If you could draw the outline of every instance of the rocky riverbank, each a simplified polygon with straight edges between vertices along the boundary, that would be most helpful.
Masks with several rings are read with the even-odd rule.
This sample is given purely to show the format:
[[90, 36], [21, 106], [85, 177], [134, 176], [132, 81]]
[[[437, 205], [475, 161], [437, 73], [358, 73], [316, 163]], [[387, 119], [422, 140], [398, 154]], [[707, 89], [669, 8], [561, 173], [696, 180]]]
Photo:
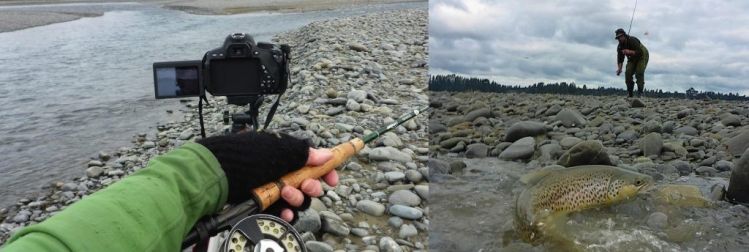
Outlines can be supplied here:
[[[404, 10], [314, 23], [298, 30], [277, 36], [277, 41], [292, 45], [292, 85], [284, 96], [271, 127], [298, 136], [308, 138], [318, 147], [330, 147], [358, 136], [391, 122], [401, 114], [412, 108], [426, 106], [428, 99], [426, 91], [427, 10]], [[326, 195], [315, 201], [311, 209], [302, 214], [297, 226], [311, 251], [332, 251], [336, 249], [351, 251], [406, 251], [426, 249], [429, 223], [427, 201], [429, 184], [426, 164], [428, 149], [425, 117], [417, 117], [370, 145], [348, 164], [340, 168], [340, 185], [334, 188], [325, 187]], [[12, 232], [24, 226], [42, 221], [84, 197], [146, 166], [148, 160], [199, 136], [196, 101], [185, 101], [186, 113], [183, 121], [159, 125], [156, 134], [139, 134], [133, 138], [134, 146], [124, 147], [114, 153], [100, 153], [98, 158], [89, 162], [81, 177], [72, 181], [53, 183], [41, 196], [20, 200], [14, 207], [0, 210], [3, 222], [0, 226], [1, 240], [5, 241]], [[204, 108], [207, 131], [212, 135], [226, 129], [222, 122], [225, 101], [221, 98], [213, 98], [210, 106]], [[231, 106], [232, 113], [241, 113], [245, 109]], [[271, 107], [268, 100], [263, 108], [266, 112]]]
[[[733, 172], [749, 170], [749, 162], [738, 160], [749, 144], [749, 103], [739, 102], [648, 98], [629, 100], [622, 97], [483, 93], [455, 93], [435, 92], [430, 95], [431, 106], [436, 108], [429, 121], [430, 149], [434, 158], [429, 161], [433, 180], [431, 206], [435, 222], [430, 234], [445, 241], [433, 240], [432, 247], [461, 250], [478, 250], [484, 248], [493, 251], [504, 246], [529, 251], [534, 249], [509, 235], [513, 233], [514, 197], [524, 188], [517, 178], [539, 168], [552, 165], [571, 166], [590, 164], [606, 164], [630, 169], [650, 175], [655, 179], [658, 193], [609, 209], [590, 211], [573, 216], [568, 235], [578, 243], [588, 245], [588, 249], [627, 250], [682, 250], [688, 248], [699, 250], [735, 250], [747, 243], [746, 230], [749, 208], [724, 201], [729, 178]], [[444, 223], [438, 220], [454, 218], [464, 212], [485, 217], [478, 221], [467, 216], [466, 223]], [[463, 196], [466, 202], [458, 204], [442, 199]], [[449, 240], [455, 236], [466, 239]], [[457, 192], [476, 192], [467, 195]], [[700, 233], [695, 230], [709, 230]]]

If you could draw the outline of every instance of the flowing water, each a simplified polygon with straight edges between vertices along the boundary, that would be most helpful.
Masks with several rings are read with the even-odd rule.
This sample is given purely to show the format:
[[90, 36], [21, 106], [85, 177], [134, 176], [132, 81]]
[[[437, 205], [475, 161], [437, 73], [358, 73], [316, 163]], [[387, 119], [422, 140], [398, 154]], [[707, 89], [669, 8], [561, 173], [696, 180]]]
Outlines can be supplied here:
[[[589, 210], [571, 214], [566, 222], [562, 238], [574, 241], [577, 246], [586, 251], [744, 251], [749, 244], [749, 207], [721, 202], [710, 208], [680, 207], [658, 203], [646, 194], [625, 203], [605, 208]], [[551, 245], [533, 246], [522, 241], [514, 232], [514, 196], [523, 190], [523, 185], [518, 181], [519, 177], [532, 170], [522, 163], [501, 161], [495, 158], [465, 159], [467, 166], [462, 173], [454, 176], [434, 176], [430, 188], [430, 208], [433, 216], [430, 231], [430, 249], [437, 251], [560, 251]], [[694, 184], [704, 191], [717, 182], [699, 177], [683, 177], [669, 183]], [[666, 226], [661, 228], [648, 225], [648, 217], [656, 211], [665, 213], [668, 218]], [[665, 184], [660, 180], [659, 185]]]
[[325, 11], [297, 13], [257, 13], [222, 16], [194, 15], [147, 4], [125, 3], [108, 4], [74, 4], [31, 6], [0, 6], [0, 10], [27, 10], [77, 12], [105, 12], [102, 16], [82, 19], [10, 32], [0, 34], [0, 132], [0, 207], [6, 206], [51, 182], [84, 175], [85, 163], [100, 151], [113, 151], [128, 144], [134, 134], [152, 132], [158, 122], [181, 120], [180, 113], [168, 114], [166, 110], [178, 111], [181, 106], [177, 100], [154, 100], [152, 63], [159, 61], [200, 60], [206, 51], [221, 46], [226, 35], [236, 32], [246, 32], [255, 36], [255, 41], [269, 41], [274, 34], [294, 29], [314, 21], [391, 10], [425, 7], [426, 3], [408, 3], [364, 6]]

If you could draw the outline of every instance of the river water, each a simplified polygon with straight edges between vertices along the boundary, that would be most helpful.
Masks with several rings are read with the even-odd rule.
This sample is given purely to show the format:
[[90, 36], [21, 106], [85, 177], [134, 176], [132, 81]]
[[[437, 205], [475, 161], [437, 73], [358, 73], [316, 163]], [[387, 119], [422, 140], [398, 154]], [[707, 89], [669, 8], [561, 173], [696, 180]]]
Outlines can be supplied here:
[[298, 28], [313, 21], [364, 14], [373, 12], [412, 8], [425, 8], [426, 2], [363, 6], [324, 11], [297, 13], [257, 13], [222, 16], [193, 15], [179, 11], [164, 9], [154, 5], [130, 3], [46, 5], [42, 6], [4, 6], [1, 10], [31, 10], [83, 12], [88, 11], [105, 12], [102, 16], [37, 27], [0, 34], [0, 186], [0, 208], [9, 205], [50, 183], [84, 175], [85, 164], [100, 151], [111, 152], [129, 144], [136, 133], [153, 133], [157, 123], [181, 119], [180, 113], [168, 114], [167, 110], [178, 111], [181, 106], [178, 100], [154, 100], [152, 63], [159, 61], [200, 60], [206, 51], [221, 46], [226, 35], [236, 32], [245, 32], [254, 35], [256, 41], [269, 41], [274, 34]]
[[[749, 241], [749, 207], [718, 201], [714, 206], [706, 208], [668, 205], [657, 203], [646, 195], [641, 195], [635, 199], [615, 206], [588, 210], [572, 214], [564, 225], [564, 238], [575, 242], [577, 248], [586, 251], [746, 251]], [[514, 196], [524, 189], [518, 178], [532, 170], [524, 163], [502, 161], [496, 158], [464, 159], [467, 166], [460, 175], [432, 176], [429, 207], [432, 215], [430, 230], [430, 251], [561, 251], [558, 247], [543, 245], [534, 246], [524, 242], [516, 235], [513, 224], [514, 218]], [[691, 175], [667, 182], [694, 185], [705, 191], [716, 182], [714, 178], [698, 177]], [[648, 216], [657, 211], [665, 213], [668, 217], [665, 228], [648, 226]], [[664, 180], [657, 183], [664, 184]]]

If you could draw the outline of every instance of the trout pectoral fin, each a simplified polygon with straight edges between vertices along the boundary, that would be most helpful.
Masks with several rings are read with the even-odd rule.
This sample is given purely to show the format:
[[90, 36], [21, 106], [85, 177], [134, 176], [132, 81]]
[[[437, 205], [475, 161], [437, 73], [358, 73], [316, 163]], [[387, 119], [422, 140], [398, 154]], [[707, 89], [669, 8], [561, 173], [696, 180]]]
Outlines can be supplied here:
[[682, 207], [708, 207], [712, 206], [712, 202], [704, 197], [698, 187], [691, 185], [678, 185], [670, 184], [668, 185], [663, 185], [656, 188], [654, 192], [655, 199], [661, 204], [667, 204]]

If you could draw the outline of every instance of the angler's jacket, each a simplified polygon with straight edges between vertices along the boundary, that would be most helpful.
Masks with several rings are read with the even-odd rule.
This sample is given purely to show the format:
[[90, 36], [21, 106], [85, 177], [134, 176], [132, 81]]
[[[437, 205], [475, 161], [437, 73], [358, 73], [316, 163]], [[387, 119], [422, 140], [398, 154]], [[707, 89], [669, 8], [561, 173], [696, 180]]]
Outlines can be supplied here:
[[627, 39], [623, 43], [619, 43], [617, 49], [617, 63], [622, 64], [624, 60], [624, 55], [622, 51], [624, 49], [634, 50], [636, 55], [632, 56], [627, 56], [629, 62], [636, 62], [641, 58], [643, 54], [647, 54], [647, 50], [643, 44], [636, 37], [627, 35]]
[[24, 228], [15, 234], [1, 250], [5, 251], [179, 251], [184, 237], [201, 216], [219, 211], [227, 200], [228, 188], [226, 176], [215, 156], [205, 147], [196, 143], [188, 143], [150, 161], [147, 168], [142, 169], [110, 186], [82, 199], [41, 223]]

